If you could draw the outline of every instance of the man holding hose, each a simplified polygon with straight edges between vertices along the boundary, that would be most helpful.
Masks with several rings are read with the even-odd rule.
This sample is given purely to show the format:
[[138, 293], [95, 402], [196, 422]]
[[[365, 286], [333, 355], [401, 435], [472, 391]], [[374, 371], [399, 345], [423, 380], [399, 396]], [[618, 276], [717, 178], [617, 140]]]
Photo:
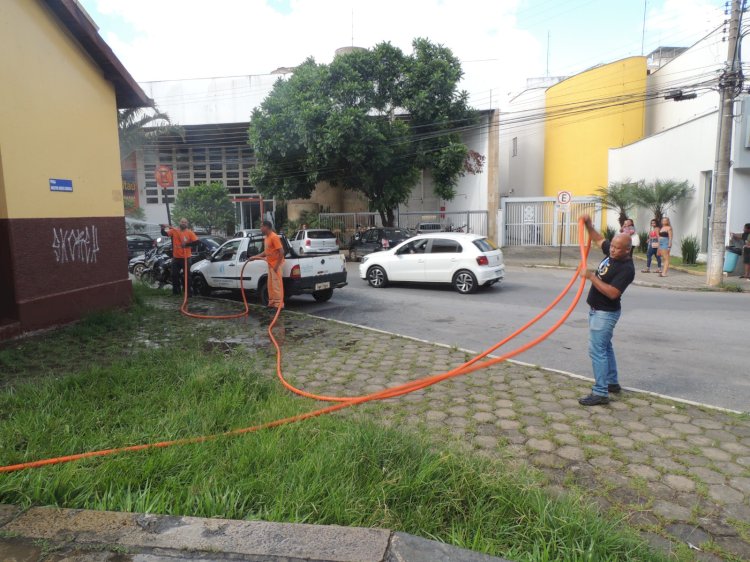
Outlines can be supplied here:
[[595, 271], [590, 271], [582, 264], [580, 275], [592, 282], [586, 303], [590, 306], [589, 317], [589, 354], [591, 358], [595, 381], [591, 394], [578, 400], [582, 406], [603, 405], [609, 403], [609, 392], [618, 393], [622, 390], [619, 384], [616, 361], [612, 343], [613, 332], [621, 313], [621, 296], [635, 277], [635, 269], [630, 253], [632, 242], [629, 234], [618, 234], [610, 241], [605, 240], [601, 233], [596, 230], [589, 215], [582, 215], [582, 219], [592, 243], [601, 247], [605, 257]]
[[274, 232], [272, 223], [269, 221], [263, 221], [261, 225], [261, 231], [265, 237], [264, 247], [264, 251], [256, 256], [250, 258], [250, 260], [265, 259], [268, 264], [268, 279], [267, 283], [268, 297], [268, 306], [274, 308], [284, 308], [283, 293], [283, 283], [282, 272], [284, 261], [284, 251], [282, 243], [278, 235]]

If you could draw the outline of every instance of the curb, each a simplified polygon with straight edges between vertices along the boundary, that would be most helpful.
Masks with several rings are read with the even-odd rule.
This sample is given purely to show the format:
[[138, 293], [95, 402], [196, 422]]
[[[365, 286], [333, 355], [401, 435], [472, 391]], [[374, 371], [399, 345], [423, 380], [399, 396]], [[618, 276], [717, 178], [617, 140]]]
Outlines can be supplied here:
[[24, 511], [14, 506], [0, 505], [0, 555], [3, 559], [42, 560], [45, 556], [41, 544], [48, 550], [53, 545], [55, 552], [70, 554], [65, 560], [77, 560], [83, 552], [105, 554], [98, 558], [82, 557], [87, 560], [138, 560], [142, 562], [191, 561], [305, 562], [509, 562], [503, 559], [459, 548], [407, 534], [384, 529], [234, 520], [41, 507], [35, 507]]

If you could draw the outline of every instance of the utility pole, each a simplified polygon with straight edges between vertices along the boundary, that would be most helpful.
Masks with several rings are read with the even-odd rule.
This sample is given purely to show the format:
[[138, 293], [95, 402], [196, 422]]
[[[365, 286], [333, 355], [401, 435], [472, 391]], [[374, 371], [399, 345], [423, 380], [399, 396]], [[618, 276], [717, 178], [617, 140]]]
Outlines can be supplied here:
[[716, 286], [722, 283], [725, 248], [728, 204], [729, 176], [732, 152], [733, 122], [733, 111], [734, 101], [741, 89], [741, 68], [738, 59], [738, 47], [743, 0], [731, 0], [731, 13], [729, 25], [728, 50], [726, 68], [721, 77], [719, 85], [720, 101], [718, 120], [719, 132], [718, 139], [719, 143], [714, 172], [713, 195], [711, 199], [710, 242], [710, 249], [708, 257], [707, 285]]

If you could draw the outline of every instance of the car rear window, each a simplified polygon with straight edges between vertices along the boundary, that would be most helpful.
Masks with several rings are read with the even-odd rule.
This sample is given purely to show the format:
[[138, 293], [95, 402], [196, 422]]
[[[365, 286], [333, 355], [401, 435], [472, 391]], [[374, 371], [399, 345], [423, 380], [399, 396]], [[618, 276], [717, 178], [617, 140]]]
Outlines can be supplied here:
[[322, 239], [337, 238], [331, 231], [327, 230], [308, 230], [306, 232], [308, 239]]
[[487, 238], [482, 238], [473, 241], [474, 245], [482, 252], [488, 252], [493, 251], [499, 249], [494, 242]]

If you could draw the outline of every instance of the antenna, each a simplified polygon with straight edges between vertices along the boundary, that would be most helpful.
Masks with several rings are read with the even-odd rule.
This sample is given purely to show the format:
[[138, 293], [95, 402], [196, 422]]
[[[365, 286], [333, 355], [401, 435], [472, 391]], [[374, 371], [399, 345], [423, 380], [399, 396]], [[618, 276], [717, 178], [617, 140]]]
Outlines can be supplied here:
[[550, 48], [550, 32], [548, 29], [547, 38], [547, 47], [546, 68], [546, 76], [549, 77], [549, 68]]
[[647, 4], [648, 0], [644, 0], [643, 22], [642, 27], [642, 35], [641, 52], [641, 56], [645, 55], [644, 54], [645, 36], [646, 23], [647, 9]]
[[351, 13], [351, 46], [354, 46], [354, 8], [352, 8]]

